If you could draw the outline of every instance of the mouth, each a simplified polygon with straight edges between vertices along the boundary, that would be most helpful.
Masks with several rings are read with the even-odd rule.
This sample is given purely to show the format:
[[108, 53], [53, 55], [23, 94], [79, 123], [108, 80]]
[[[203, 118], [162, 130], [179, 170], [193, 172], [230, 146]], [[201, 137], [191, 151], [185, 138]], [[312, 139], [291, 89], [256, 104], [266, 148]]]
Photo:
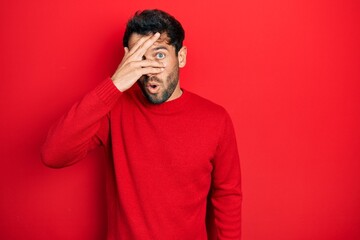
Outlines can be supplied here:
[[148, 92], [152, 94], [156, 94], [158, 93], [160, 89], [160, 85], [158, 83], [154, 82], [149, 82], [146, 84], [146, 88]]

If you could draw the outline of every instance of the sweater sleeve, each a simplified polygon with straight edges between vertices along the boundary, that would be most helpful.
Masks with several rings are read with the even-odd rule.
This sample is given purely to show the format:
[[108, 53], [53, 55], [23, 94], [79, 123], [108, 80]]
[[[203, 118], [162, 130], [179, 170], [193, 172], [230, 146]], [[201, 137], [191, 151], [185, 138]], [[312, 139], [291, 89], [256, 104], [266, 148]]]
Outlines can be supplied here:
[[212, 188], [210, 196], [213, 209], [217, 240], [240, 240], [241, 236], [241, 207], [242, 197], [241, 186], [240, 165], [238, 152], [235, 134], [232, 122], [228, 114], [226, 113], [218, 146], [217, 151], [213, 160], [213, 165]]
[[46, 166], [57, 168], [68, 166], [84, 158], [89, 150], [106, 142], [108, 137], [109, 125], [108, 114], [118, 99], [121, 93], [112, 82], [110, 77], [101, 83], [92, 91], [85, 95], [81, 101], [72, 106], [68, 113], [63, 116], [50, 130], [48, 134], [45, 142], [42, 147], [42, 160]]

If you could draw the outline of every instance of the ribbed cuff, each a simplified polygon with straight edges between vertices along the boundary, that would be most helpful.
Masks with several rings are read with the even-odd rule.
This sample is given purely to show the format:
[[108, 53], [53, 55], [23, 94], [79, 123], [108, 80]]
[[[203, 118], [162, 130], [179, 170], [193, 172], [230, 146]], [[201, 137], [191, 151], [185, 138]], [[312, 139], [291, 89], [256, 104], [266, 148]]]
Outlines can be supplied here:
[[122, 93], [123, 92], [119, 91], [113, 83], [110, 77], [108, 77], [108, 78], [99, 84], [94, 90], [94, 91], [105, 104], [109, 106], [112, 106], [117, 100]]

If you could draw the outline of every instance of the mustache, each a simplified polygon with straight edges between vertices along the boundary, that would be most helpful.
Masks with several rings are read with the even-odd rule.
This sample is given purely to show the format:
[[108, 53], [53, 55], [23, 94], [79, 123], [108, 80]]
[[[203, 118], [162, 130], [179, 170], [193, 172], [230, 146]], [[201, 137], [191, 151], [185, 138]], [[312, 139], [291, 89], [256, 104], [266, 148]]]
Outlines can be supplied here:
[[161, 83], [161, 81], [158, 77], [154, 76], [150, 76], [144, 75], [143, 78], [144, 83], [153, 82]]

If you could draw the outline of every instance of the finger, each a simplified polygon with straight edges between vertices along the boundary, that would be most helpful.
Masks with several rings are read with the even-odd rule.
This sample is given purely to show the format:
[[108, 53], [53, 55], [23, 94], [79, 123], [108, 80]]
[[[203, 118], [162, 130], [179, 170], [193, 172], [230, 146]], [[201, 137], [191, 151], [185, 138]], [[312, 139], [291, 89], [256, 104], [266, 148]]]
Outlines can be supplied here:
[[134, 61], [127, 64], [127, 66], [129, 69], [130, 70], [135, 70], [139, 68], [150, 67], [159, 68], [163, 68], [166, 66], [161, 62], [160, 62], [152, 60], [142, 60], [140, 61]]
[[153, 60], [149, 60], [151, 59], [147, 60], [144, 60], [135, 62], [135, 65], [141, 67], [165, 67], [164, 63]]
[[124, 53], [123, 58], [120, 64], [121, 66], [121, 63], [125, 61], [128, 57], [129, 50], [128, 47], [124, 47]]
[[160, 35], [161, 34], [157, 32], [148, 39], [140, 46], [139, 47], [134, 53], [134, 57], [138, 58], [142, 58], [148, 49], [159, 39]]
[[129, 53], [132, 54], [147, 40], [151, 38], [149, 37], [152, 37], [152, 35], [147, 35], [143, 36], [139, 39], [138, 40], [130, 50]]
[[154, 74], [160, 73], [164, 71], [165, 70], [164, 68], [152, 67], [144, 67], [143, 69], [142, 67], [140, 71], [139, 69], [139, 72], [141, 75]]

